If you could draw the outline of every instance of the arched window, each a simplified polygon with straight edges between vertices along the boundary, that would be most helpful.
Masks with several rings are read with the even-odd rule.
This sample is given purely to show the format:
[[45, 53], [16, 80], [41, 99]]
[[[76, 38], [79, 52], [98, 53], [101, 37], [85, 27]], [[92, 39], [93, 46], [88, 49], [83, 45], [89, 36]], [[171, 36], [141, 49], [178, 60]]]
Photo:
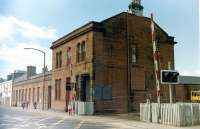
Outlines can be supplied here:
[[78, 62], [82, 61], [80, 60], [81, 56], [81, 46], [79, 42], [77, 45], [77, 62]]
[[81, 60], [84, 61], [86, 60], [86, 44], [84, 40], [81, 45], [81, 53], [82, 51], [81, 56]]
[[68, 47], [67, 52], [67, 66], [70, 66], [71, 62], [71, 49], [72, 48]]

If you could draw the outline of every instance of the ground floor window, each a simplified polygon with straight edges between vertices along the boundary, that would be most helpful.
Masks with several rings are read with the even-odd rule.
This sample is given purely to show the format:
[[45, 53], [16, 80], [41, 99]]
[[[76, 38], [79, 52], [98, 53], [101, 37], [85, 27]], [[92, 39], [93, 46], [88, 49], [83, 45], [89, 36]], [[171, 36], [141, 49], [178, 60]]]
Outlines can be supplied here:
[[55, 100], [61, 100], [61, 79], [56, 79], [55, 82]]

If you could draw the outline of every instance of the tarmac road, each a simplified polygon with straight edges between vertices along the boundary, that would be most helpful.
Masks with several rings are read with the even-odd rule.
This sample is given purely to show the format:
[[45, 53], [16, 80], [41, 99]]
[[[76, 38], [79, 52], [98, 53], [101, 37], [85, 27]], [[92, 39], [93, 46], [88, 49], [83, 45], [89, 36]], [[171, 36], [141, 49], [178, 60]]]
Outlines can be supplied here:
[[8, 107], [9, 108], [4, 107], [0, 107], [0, 129], [117, 129], [113, 127], [112, 126], [105, 123], [95, 123], [82, 120], [72, 119], [67, 118], [63, 117], [58, 117], [40, 113], [35, 113], [26, 111], [22, 111], [14, 110]]

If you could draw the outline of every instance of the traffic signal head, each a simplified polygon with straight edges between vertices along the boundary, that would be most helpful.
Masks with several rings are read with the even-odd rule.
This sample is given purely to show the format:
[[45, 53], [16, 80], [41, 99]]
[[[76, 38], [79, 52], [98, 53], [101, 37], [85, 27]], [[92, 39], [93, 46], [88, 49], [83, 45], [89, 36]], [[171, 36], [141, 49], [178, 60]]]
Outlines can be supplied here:
[[171, 70], [161, 70], [161, 84], [178, 84], [179, 82], [179, 73], [177, 71]]

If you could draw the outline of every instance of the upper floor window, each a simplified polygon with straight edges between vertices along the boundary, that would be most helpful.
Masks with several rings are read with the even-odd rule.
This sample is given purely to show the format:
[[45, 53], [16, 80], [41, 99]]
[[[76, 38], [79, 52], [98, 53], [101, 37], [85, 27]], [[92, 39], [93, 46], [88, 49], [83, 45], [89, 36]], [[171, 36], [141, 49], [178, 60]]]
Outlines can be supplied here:
[[134, 64], [137, 62], [136, 48], [136, 45], [133, 45], [131, 48], [131, 63]]
[[86, 44], [84, 40], [81, 45], [81, 57], [82, 59], [80, 60], [85, 61], [86, 57]]
[[81, 60], [81, 47], [80, 43], [78, 43], [77, 48], [77, 63], [81, 61], [80, 58]]
[[67, 66], [70, 66], [71, 62], [71, 50], [70, 46], [67, 50]]
[[58, 52], [56, 52], [56, 68], [61, 68], [62, 66], [62, 51]]
[[77, 63], [82, 62], [80, 61], [85, 61], [86, 59], [86, 44], [84, 40], [81, 44], [79, 43], [78, 42], [77, 49]]

